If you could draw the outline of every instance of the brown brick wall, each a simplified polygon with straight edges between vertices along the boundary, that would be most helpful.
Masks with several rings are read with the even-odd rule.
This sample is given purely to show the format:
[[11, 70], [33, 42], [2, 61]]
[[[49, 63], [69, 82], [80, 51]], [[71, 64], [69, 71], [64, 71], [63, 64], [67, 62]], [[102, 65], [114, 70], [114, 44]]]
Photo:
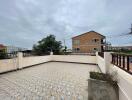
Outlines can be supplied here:
[[[104, 37], [102, 35], [98, 34], [95, 32], [88, 32], [88, 33], [80, 35], [76, 37], [72, 38], [72, 48], [75, 53], [75, 50], [73, 49], [77, 48], [81, 49], [80, 50], [76, 52], [85, 53], [95, 52], [94, 48], [97, 48], [100, 52], [101, 50], [101, 41]], [[75, 39], [76, 40], [79, 40], [81, 42], [78, 44], [74, 44]], [[98, 39], [99, 41], [95, 43], [93, 39]]]

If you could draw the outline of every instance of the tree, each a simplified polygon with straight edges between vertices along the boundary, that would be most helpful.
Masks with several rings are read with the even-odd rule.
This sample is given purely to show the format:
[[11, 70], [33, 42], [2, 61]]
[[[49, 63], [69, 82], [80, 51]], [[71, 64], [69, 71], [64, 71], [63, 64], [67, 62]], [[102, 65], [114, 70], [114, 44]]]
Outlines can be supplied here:
[[67, 51], [67, 47], [65, 46], [64, 46], [61, 53], [65, 55], [68, 53], [65, 51]]
[[51, 35], [47, 36], [48, 37], [41, 39], [43, 40], [38, 41], [38, 43], [33, 46], [33, 52], [38, 55], [42, 55], [49, 54], [51, 51], [55, 53], [53, 54], [60, 54], [61, 53], [62, 45], [61, 41], [56, 41], [56, 39], [54, 35]]
[[5, 50], [0, 50], [0, 59], [5, 59], [6, 57], [6, 55]]

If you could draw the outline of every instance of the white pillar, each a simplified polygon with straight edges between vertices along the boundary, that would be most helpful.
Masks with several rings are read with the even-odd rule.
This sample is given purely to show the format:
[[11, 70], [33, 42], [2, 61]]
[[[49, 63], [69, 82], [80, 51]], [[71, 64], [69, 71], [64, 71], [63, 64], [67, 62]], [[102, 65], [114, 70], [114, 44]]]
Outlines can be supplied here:
[[98, 64], [98, 52], [97, 50], [95, 54], [96, 56], [96, 64]]
[[18, 69], [21, 69], [22, 67], [23, 54], [22, 52], [18, 52]]
[[96, 58], [98, 55], [98, 51], [96, 51]]
[[53, 52], [50, 52], [50, 55], [53, 55]]
[[111, 53], [113, 52], [104, 52], [104, 58], [106, 70], [106, 73], [109, 73], [109, 69], [112, 59]]

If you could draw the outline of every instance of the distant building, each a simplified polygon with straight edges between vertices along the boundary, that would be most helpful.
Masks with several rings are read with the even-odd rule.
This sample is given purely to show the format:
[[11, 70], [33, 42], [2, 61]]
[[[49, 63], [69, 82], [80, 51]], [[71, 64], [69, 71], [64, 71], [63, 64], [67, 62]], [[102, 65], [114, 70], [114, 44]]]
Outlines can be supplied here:
[[5, 46], [2, 44], [0, 44], [0, 51], [6, 51], [6, 46]]
[[132, 46], [112, 46], [111, 49], [114, 50], [132, 50]]
[[91, 32], [87, 32], [83, 34], [76, 36], [72, 38], [72, 52], [75, 53], [95, 53], [96, 51], [100, 51], [99, 52], [104, 50], [105, 43], [104, 40], [106, 37], [102, 35], [101, 34], [94, 31], [89, 31]]
[[28, 50], [26, 48], [22, 48], [13, 46], [6, 46], [6, 51], [7, 53], [11, 53], [23, 51]]
[[2, 44], [0, 44], [0, 50], [7, 49], [5, 48], [7, 47]]
[[71, 49], [67, 49], [66, 52], [68, 53], [72, 53], [72, 50]]

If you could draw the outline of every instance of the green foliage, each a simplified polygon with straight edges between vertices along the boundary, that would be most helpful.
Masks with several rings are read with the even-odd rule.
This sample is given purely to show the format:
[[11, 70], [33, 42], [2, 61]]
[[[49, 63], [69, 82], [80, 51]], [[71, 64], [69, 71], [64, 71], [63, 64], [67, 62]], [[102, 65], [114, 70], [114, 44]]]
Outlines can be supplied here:
[[112, 85], [116, 86], [117, 85], [117, 81], [115, 81], [113, 80], [113, 76], [109, 74], [107, 74], [96, 72], [90, 72], [90, 78], [99, 80], [106, 81]]
[[5, 59], [6, 58], [6, 54], [4, 50], [0, 50], [0, 59]]
[[67, 51], [67, 47], [65, 45], [62, 49], [60, 54], [63, 55], [67, 55], [68, 54]]
[[39, 55], [44, 55], [49, 54], [52, 50], [54, 53], [55, 54], [60, 54], [62, 47], [61, 41], [56, 41], [56, 39], [54, 35], [51, 35], [47, 36], [48, 37], [41, 39], [43, 40], [38, 41], [38, 44], [37, 44], [33, 46], [33, 50], [34, 54]]
[[132, 50], [122, 49], [120, 50], [107, 50], [107, 52], [112, 52], [124, 54], [129, 54], [127, 55], [132, 54]]

